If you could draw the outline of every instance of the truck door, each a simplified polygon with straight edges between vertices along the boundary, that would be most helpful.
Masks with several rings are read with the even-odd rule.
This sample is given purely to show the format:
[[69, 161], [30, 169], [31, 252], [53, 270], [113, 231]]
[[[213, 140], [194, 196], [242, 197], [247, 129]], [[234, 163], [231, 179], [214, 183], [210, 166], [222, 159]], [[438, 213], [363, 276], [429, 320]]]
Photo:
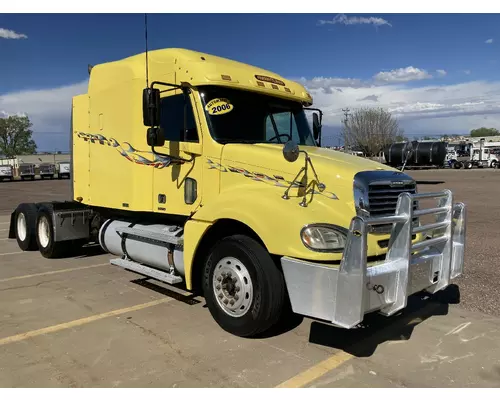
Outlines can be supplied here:
[[161, 98], [161, 121], [160, 126], [163, 130], [166, 144], [162, 147], [155, 147], [155, 151], [187, 160], [181, 165], [170, 164], [170, 166], [154, 169], [153, 182], [153, 211], [167, 214], [188, 215], [197, 209], [201, 199], [201, 192], [197, 189], [201, 188], [202, 168], [201, 153], [201, 140], [193, 111], [193, 101], [190, 95], [179, 90], [168, 92], [166, 96]]

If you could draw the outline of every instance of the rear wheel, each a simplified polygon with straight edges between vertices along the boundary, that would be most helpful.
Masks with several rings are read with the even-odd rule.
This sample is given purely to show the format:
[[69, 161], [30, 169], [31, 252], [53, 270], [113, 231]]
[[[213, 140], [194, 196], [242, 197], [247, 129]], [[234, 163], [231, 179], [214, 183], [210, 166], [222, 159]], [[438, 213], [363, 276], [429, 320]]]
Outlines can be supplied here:
[[492, 160], [490, 166], [492, 168], [496, 168], [497, 166], [497, 162], [496, 160]]
[[255, 240], [243, 235], [233, 235], [218, 242], [212, 249], [204, 266], [203, 285], [203, 290], [206, 302], [212, 316], [222, 329], [232, 334], [243, 337], [255, 336], [269, 329], [278, 322], [286, 303], [285, 283], [281, 272], [277, 267], [268, 252]]
[[36, 239], [40, 253], [46, 258], [58, 258], [64, 255], [70, 249], [67, 242], [56, 242], [55, 238], [53, 222], [53, 208], [47, 204], [39, 208], [36, 224]]
[[472, 169], [473, 165], [472, 162], [469, 161], [465, 163], [464, 166], [465, 169]]
[[24, 251], [37, 250], [37, 246], [35, 229], [37, 214], [37, 208], [35, 204], [31, 203], [21, 203], [16, 210], [14, 221], [14, 230], [16, 239], [19, 247]]

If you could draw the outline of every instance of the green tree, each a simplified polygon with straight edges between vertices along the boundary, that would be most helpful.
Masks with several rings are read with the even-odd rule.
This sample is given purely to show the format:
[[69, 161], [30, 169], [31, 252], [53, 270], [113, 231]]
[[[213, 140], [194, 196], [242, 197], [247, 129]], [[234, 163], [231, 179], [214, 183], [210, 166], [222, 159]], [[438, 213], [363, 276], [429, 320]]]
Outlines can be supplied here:
[[480, 128], [471, 130], [470, 135], [472, 137], [482, 137], [495, 136], [500, 135], [500, 133], [497, 129], [493, 128], [490, 128], [482, 127]]
[[8, 157], [14, 157], [15, 155], [26, 154], [34, 154], [37, 148], [36, 144], [32, 138], [32, 129], [31, 131], [32, 124], [30, 121], [28, 116], [9, 116], [5, 118], [0, 118], [0, 153]]

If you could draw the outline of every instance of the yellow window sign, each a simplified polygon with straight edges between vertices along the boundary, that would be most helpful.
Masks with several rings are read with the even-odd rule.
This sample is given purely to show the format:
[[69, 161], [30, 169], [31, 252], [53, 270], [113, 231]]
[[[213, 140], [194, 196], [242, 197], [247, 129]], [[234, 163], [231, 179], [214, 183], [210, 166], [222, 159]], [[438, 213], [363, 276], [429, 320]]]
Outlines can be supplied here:
[[210, 115], [218, 115], [227, 113], [233, 110], [234, 106], [230, 103], [228, 99], [222, 98], [217, 98], [212, 100], [205, 106], [206, 112], [207, 110]]

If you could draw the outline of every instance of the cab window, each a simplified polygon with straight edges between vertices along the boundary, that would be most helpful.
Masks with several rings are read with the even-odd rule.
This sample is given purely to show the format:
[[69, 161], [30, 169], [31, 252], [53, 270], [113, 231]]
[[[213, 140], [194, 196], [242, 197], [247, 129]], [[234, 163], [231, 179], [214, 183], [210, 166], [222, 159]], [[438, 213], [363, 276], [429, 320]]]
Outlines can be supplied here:
[[[187, 95], [186, 97], [182, 94], [169, 95], [161, 99], [161, 112], [160, 127], [163, 129], [166, 141], [181, 142], [199, 142], [199, 139], [190, 98]], [[186, 125], [184, 125], [184, 121], [185, 111], [186, 113]], [[185, 126], [186, 130], [184, 133], [184, 127]]]

